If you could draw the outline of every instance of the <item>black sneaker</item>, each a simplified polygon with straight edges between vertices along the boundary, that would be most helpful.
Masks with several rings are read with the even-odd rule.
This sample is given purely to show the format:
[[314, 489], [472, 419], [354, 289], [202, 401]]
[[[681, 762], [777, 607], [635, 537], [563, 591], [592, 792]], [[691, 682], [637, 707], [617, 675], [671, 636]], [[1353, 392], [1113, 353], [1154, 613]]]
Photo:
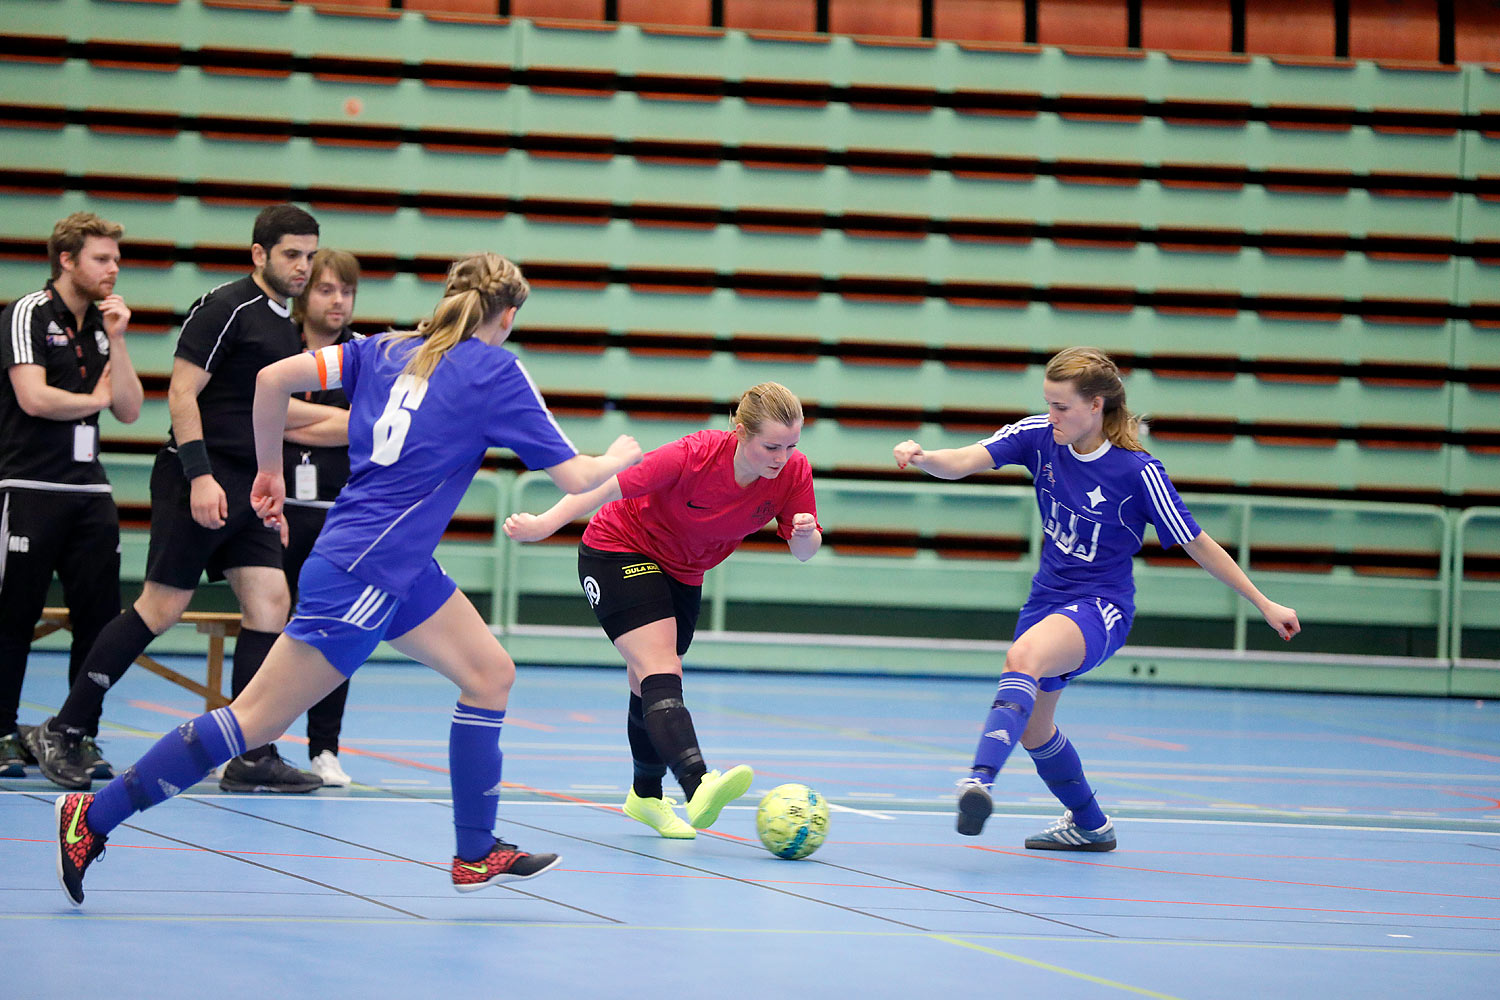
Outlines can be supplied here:
[[26, 764], [35, 765], [35, 758], [26, 747], [23, 736], [18, 728], [17, 732], [0, 737], [0, 778], [17, 778], [24, 777]]
[[82, 749], [83, 731], [70, 729], [62, 733], [53, 731], [50, 718], [45, 722], [24, 732], [25, 741], [43, 775], [57, 785], [71, 790], [86, 791], [92, 786], [91, 765], [85, 765]]
[[256, 760], [248, 760], [243, 756], [232, 758], [225, 766], [219, 784], [222, 791], [230, 792], [307, 793], [322, 786], [322, 779], [315, 774], [300, 770], [287, 763], [272, 746], [270, 752]]
[[84, 900], [83, 877], [89, 865], [104, 853], [107, 839], [104, 835], [95, 833], [87, 826], [85, 819], [92, 802], [92, 795], [72, 793], [59, 797], [55, 803], [58, 851], [56, 865], [59, 880], [73, 905], [80, 906]]
[[980, 834], [993, 808], [992, 798], [989, 789], [979, 780], [973, 777], [961, 781], [957, 807], [957, 816], [956, 829], [959, 834], [967, 836], [976, 836]]
[[86, 736], [81, 739], [80, 749], [84, 766], [88, 769], [92, 779], [105, 781], [112, 780], [115, 776], [110, 762], [104, 758], [94, 737]]

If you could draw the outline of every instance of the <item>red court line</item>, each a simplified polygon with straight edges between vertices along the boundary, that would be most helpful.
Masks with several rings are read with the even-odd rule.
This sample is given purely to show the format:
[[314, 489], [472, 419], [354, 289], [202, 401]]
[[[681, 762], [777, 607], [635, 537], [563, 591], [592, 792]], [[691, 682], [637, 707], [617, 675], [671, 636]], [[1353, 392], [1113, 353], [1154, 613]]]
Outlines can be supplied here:
[[1185, 751], [1189, 748], [1183, 744], [1168, 742], [1115, 732], [1110, 732], [1105, 734], [1104, 738], [1117, 741], [1129, 743], [1146, 747], [1174, 751]]
[[1246, 876], [1187, 872], [1112, 864], [1075, 858], [1042, 857], [1038, 852], [1017, 851], [974, 845], [970, 845], [970, 849], [1044, 862], [1072, 864], [1136, 872], [1222, 880], [1251, 882], [1261, 884], [1294, 886], [1304, 888], [1326, 888], [1345, 891], [1366, 892], [1480, 900], [1500, 900], [1500, 897], [1476, 895], [1430, 892], [1414, 890], [1377, 888], [1261, 878]]
[[1500, 756], [1415, 743], [1366, 736], [1356, 737], [1357, 742], [1389, 748], [1422, 752], [1445, 756], [1476, 760], [1492, 763], [1500, 763]]
[[[1207, 857], [1245, 859], [1294, 860], [1299, 861], [1356, 863], [1362, 865], [1389, 864], [1393, 865], [1448, 866], [1471, 868], [1500, 867], [1500, 862], [1465, 862], [1412, 859], [1287, 855], [1227, 852], [1158, 851], [1126, 848], [1115, 850], [1114, 856], [1161, 855], [1176, 857]], [[958, 846], [970, 849], [975, 845], [956, 845], [951, 842], [857, 841], [839, 838], [838, 844], [845, 846], [931, 849], [950, 848]], [[1042, 860], [1048, 859], [1033, 852], [1024, 856]], [[1004, 849], [986, 849], [1000, 852]]]
[[[821, 888], [868, 889], [903, 892], [921, 892], [936, 891], [963, 896], [977, 896], [1040, 900], [1059, 900], [1281, 911], [1303, 913], [1328, 913], [1367, 916], [1460, 920], [1500, 921], [1500, 916], [1484, 916], [1321, 907], [1312, 907], [1209, 901], [1007, 892], [995, 890], [951, 889], [883, 883], [860, 883], [781, 879], [761, 879], [675, 872], [628, 872], [592, 869], [566, 868], [558, 870], [594, 875], [699, 880], [717, 880]], [[434, 862], [389, 858], [360, 858], [217, 849], [213, 851], [197, 848], [111, 843], [111, 848], [169, 851], [184, 851], [215, 854], [296, 857], [316, 859], [370, 861], [446, 866], [449, 861]], [[24, 838], [0, 838], [0, 842], [52, 844], [56, 841]]]
[[1500, 809], [1500, 799], [1496, 799], [1489, 796], [1476, 794], [1450, 789], [1439, 789], [1440, 793], [1458, 797], [1476, 799], [1490, 804], [1469, 810], [1458, 810], [1461, 811], [1488, 811], [1494, 809]]

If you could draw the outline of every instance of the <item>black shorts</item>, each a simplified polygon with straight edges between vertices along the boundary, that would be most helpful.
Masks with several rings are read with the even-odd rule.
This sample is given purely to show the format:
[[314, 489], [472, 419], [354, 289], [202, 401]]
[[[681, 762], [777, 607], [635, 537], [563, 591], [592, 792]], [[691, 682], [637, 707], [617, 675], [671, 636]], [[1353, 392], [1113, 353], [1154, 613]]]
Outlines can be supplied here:
[[214, 477], [226, 493], [228, 514], [224, 528], [206, 529], [193, 519], [190, 508], [191, 487], [185, 478], [177, 454], [164, 448], [158, 453], [151, 477], [151, 528], [145, 579], [178, 589], [195, 590], [205, 570], [210, 581], [222, 580], [226, 569], [249, 566], [282, 567], [282, 550], [278, 530], [266, 527], [250, 505], [249, 494], [256, 470], [239, 468], [220, 461], [215, 463]]
[[685, 654], [693, 638], [701, 608], [702, 586], [683, 583], [671, 577], [650, 557], [637, 553], [606, 551], [580, 544], [578, 562], [579, 580], [598, 620], [611, 641], [628, 632], [652, 622], [675, 618], [677, 626], [677, 656]]

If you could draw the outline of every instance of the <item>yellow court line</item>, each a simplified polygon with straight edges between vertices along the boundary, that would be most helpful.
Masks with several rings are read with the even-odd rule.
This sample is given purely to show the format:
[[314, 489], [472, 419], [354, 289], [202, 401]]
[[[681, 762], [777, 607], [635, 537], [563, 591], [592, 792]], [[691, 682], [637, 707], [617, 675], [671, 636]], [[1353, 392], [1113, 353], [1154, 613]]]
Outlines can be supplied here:
[[932, 934], [932, 939], [960, 946], [1043, 970], [1136, 994], [1163, 1000], [1182, 1000], [1176, 996], [1145, 989], [1054, 965], [946, 935]]

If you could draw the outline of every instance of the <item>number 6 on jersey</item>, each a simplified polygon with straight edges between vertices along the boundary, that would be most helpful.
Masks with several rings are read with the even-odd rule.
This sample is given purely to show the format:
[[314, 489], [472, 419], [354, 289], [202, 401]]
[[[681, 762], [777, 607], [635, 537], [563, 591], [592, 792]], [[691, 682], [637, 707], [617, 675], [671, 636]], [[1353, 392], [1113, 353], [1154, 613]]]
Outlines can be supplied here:
[[419, 408], [425, 396], [428, 384], [426, 380], [403, 374], [393, 384], [387, 404], [381, 415], [373, 424], [372, 433], [374, 441], [371, 460], [377, 464], [387, 466], [394, 464], [400, 456], [411, 422], [411, 412]]

